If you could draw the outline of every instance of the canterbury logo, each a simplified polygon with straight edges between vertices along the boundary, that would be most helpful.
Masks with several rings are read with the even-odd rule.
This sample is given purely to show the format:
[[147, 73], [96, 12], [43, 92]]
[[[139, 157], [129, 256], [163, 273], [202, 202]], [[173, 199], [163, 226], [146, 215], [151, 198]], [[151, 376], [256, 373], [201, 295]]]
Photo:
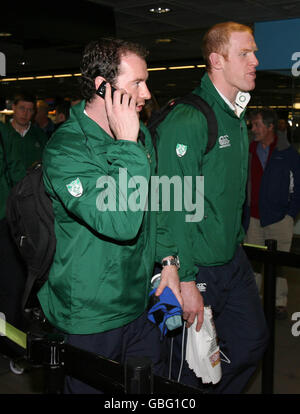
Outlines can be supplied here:
[[223, 135], [225, 136], [220, 136], [218, 140], [219, 142], [219, 148], [223, 148], [231, 146], [231, 145], [228, 135]]
[[197, 283], [196, 285], [199, 291], [202, 292], [206, 292], [207, 286], [208, 285], [204, 282], [199, 282], [201, 283]]

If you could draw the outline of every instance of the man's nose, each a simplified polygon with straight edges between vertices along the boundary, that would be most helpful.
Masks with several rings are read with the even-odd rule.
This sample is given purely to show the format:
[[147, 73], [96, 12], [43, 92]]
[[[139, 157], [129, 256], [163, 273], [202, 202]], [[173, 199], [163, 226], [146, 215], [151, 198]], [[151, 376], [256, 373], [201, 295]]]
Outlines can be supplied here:
[[257, 67], [259, 64], [259, 62], [255, 54], [253, 52], [253, 57], [251, 61], [251, 65], [255, 67]]
[[151, 98], [151, 94], [147, 86], [148, 85], [144, 85], [144, 87], [140, 96], [145, 100], [149, 100]]

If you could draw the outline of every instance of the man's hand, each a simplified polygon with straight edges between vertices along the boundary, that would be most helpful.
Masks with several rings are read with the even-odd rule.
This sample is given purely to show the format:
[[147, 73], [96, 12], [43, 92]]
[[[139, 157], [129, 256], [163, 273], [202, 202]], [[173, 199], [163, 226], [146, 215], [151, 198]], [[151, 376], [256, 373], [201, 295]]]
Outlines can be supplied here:
[[106, 85], [105, 101], [105, 105], [110, 128], [117, 140], [126, 140], [136, 142], [138, 137], [139, 129], [139, 118], [138, 114], [136, 110], [136, 100], [128, 94], [123, 90], [117, 89], [114, 93], [112, 99], [111, 92], [111, 87], [108, 82]]
[[161, 274], [161, 280], [155, 294], [157, 296], [161, 295], [164, 289], [164, 288], [168, 286], [170, 288], [180, 304], [182, 308], [183, 306], [183, 300], [180, 291], [180, 281], [177, 269], [178, 268], [174, 265], [169, 265], [171, 266], [166, 266], [162, 269]]
[[204, 305], [202, 296], [199, 291], [194, 281], [189, 282], [181, 282], [180, 284], [181, 292], [183, 300], [183, 319], [186, 320], [186, 324], [188, 328], [192, 325], [197, 316], [197, 320], [196, 331], [200, 331], [203, 322], [204, 314]]

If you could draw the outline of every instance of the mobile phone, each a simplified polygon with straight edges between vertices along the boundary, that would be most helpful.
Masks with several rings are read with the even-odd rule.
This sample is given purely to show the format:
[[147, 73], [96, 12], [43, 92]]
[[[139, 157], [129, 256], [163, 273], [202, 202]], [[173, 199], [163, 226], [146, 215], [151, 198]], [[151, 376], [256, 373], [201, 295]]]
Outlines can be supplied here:
[[[104, 99], [105, 98], [106, 88], [106, 83], [108, 82], [104, 81], [100, 84], [100, 85], [96, 92], [97, 94], [98, 95]], [[111, 87], [111, 92], [112, 96], [116, 89], [112, 86]]]

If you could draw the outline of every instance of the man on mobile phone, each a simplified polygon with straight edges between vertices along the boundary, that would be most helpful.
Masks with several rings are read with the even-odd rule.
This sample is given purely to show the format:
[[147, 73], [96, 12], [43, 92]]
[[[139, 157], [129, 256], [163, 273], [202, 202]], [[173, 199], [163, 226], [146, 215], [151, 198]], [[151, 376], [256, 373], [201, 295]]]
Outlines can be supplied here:
[[[134, 207], [127, 202], [135, 196], [140, 200], [148, 198], [134, 185], [142, 178], [147, 183], [155, 167], [155, 155], [149, 133], [139, 120], [139, 114], [150, 95], [146, 82], [148, 75], [145, 59], [147, 53], [139, 45], [115, 39], [104, 39], [88, 44], [82, 57], [82, 93], [84, 100], [71, 109], [70, 118], [55, 132], [44, 153], [44, 182], [53, 202], [57, 248], [48, 281], [38, 294], [45, 315], [54, 326], [67, 334], [67, 342], [72, 345], [123, 363], [128, 356], [147, 356], [152, 359], [155, 373], [163, 375], [163, 364], [160, 354], [159, 329], [147, 320], [146, 310], [155, 256], [156, 225], [155, 214], [145, 208], [145, 203]], [[181, 303], [177, 268], [167, 256], [171, 264], [164, 267], [158, 294], [166, 286], [170, 287]], [[72, 378], [67, 378], [65, 392], [72, 393], [96, 393], [96, 390]], [[101, 85], [105, 87], [105, 98], [97, 93]], [[116, 89], [112, 97], [112, 86]]]

